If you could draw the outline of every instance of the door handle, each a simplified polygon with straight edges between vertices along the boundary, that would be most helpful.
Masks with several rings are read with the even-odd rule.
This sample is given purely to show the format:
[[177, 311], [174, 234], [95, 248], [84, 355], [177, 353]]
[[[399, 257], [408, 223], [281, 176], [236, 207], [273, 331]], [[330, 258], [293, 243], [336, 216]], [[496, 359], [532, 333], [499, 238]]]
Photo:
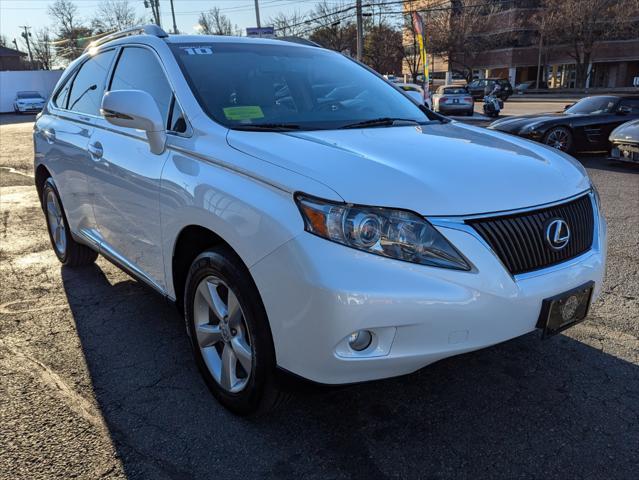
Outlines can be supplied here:
[[92, 158], [96, 160], [100, 160], [102, 158], [103, 154], [103, 150], [102, 146], [100, 142], [96, 142], [88, 146], [88, 150]]
[[56, 138], [54, 129], [45, 128], [40, 131], [47, 142], [47, 143], [52, 144], [54, 143]]

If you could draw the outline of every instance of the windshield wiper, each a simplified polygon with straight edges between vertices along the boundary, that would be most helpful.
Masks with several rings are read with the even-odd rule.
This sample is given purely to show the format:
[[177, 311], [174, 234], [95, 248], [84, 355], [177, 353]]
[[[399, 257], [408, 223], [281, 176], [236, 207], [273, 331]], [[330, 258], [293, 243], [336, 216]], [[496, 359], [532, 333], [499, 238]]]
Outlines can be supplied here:
[[236, 130], [249, 131], [287, 131], [298, 130], [301, 128], [299, 124], [281, 123], [266, 123], [262, 124], [256, 124], [236, 125], [229, 128]]
[[367, 120], [345, 125], [338, 128], [345, 129], [366, 127], [387, 126], [392, 126], [396, 124], [407, 123], [418, 125], [421, 123], [412, 119], [397, 118], [389, 117], [382, 117], [379, 118]]

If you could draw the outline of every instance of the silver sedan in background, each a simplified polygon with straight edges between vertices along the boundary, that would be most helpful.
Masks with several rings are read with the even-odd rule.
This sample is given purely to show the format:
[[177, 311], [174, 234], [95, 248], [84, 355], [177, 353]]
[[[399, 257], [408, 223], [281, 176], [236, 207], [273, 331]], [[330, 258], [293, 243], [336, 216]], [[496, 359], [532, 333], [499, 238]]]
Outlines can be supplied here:
[[436, 92], [432, 97], [433, 106], [435, 111], [445, 115], [465, 115], [472, 116], [474, 112], [474, 101], [466, 86], [454, 85], [445, 85], [439, 87]]

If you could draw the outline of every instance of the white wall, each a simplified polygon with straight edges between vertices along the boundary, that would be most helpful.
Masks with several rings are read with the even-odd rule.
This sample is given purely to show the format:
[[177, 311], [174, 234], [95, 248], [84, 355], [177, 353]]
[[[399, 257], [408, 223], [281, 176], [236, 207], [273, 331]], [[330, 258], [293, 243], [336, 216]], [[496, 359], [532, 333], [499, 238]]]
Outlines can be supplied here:
[[0, 71], [0, 113], [9, 112], [13, 112], [13, 104], [17, 91], [37, 91], [47, 98], [51, 95], [52, 91], [63, 72], [63, 70], [48, 71], [38, 70], [32, 71]]

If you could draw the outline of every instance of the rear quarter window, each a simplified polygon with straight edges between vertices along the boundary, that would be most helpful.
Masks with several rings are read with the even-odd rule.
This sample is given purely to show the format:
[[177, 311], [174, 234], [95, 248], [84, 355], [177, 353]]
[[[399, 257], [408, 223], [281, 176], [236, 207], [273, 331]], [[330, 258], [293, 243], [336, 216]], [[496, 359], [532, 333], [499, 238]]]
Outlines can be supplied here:
[[72, 72], [71, 74], [67, 75], [62, 84], [53, 98], [53, 104], [58, 108], [63, 109], [67, 109], [67, 103], [68, 97], [74, 77], [76, 72]]

